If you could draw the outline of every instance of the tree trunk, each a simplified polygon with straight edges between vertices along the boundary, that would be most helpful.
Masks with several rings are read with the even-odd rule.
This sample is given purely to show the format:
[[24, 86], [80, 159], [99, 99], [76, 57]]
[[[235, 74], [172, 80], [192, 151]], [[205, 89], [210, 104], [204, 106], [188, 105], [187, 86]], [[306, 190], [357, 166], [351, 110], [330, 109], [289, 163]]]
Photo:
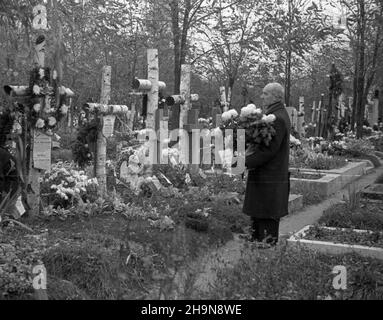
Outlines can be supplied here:
[[189, 29], [189, 25], [190, 21], [189, 20], [191, 9], [191, 0], [185, 0], [185, 12], [183, 20], [182, 30], [181, 43], [181, 48], [180, 46], [181, 51], [180, 62], [181, 66], [186, 63], [186, 58], [188, 50], [187, 38]]
[[364, 87], [365, 77], [364, 73], [365, 67], [365, 13], [364, 0], [359, 0], [360, 12], [360, 19], [358, 24], [360, 36], [359, 49], [359, 59], [357, 91], [357, 107], [356, 116], [357, 128], [356, 132], [357, 138], [362, 138], [363, 132], [363, 122], [365, 106], [364, 103]]
[[292, 53], [291, 44], [292, 22], [293, 17], [292, 16], [292, 0], [288, 0], [288, 5], [289, 23], [288, 42], [286, 56], [286, 61], [285, 76], [286, 80], [285, 87], [285, 103], [288, 108], [290, 105], [290, 99], [291, 79], [291, 63]]
[[231, 77], [229, 79], [228, 91], [227, 102], [228, 109], [232, 108], [231, 107], [232, 101], [233, 90], [235, 82], [235, 78]]
[[353, 87], [353, 96], [352, 107], [351, 120], [350, 127], [351, 125], [351, 129], [354, 133], [354, 131], [356, 120], [356, 114], [357, 96], [358, 77], [358, 59], [356, 59], [355, 64], [354, 72]]
[[[106, 152], [107, 140], [103, 134], [102, 130], [103, 122], [103, 116], [100, 114], [101, 128], [98, 133], [97, 145], [97, 149], [96, 164], [95, 168], [101, 194], [104, 195], [106, 192]], [[110, 102], [111, 84], [111, 66], [104, 66], [102, 72], [101, 95], [100, 103], [106, 105]]]
[[181, 36], [179, 26], [179, 9], [178, 0], [172, 0], [170, 3], [171, 12], [172, 26], [173, 39], [174, 51], [174, 94], [179, 94], [180, 90], [181, 74]]

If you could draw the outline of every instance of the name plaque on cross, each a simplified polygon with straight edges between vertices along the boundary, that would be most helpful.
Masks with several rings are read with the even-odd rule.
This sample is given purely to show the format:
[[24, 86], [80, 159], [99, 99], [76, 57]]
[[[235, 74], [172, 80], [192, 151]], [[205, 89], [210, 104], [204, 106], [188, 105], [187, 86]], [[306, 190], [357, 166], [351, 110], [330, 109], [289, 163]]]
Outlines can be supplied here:
[[50, 172], [51, 168], [51, 153], [52, 141], [51, 137], [41, 132], [35, 131], [34, 130], [33, 151], [33, 167], [36, 169], [47, 170], [45, 171]]

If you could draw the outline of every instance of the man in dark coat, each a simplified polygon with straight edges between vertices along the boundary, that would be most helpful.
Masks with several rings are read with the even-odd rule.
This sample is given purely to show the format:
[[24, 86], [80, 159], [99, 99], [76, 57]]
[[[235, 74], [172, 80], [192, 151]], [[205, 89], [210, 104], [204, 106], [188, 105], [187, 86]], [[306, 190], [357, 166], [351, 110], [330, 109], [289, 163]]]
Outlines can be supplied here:
[[276, 133], [268, 147], [262, 145], [258, 145], [253, 153], [246, 156], [246, 166], [249, 171], [248, 176], [243, 212], [251, 217], [253, 230], [252, 237], [253, 241], [265, 242], [273, 245], [277, 243], [278, 239], [280, 218], [284, 216], [288, 215], [288, 202], [290, 189], [289, 174], [289, 150], [291, 123], [286, 109], [283, 103], [284, 95], [284, 89], [279, 83], [270, 83], [263, 90], [262, 96], [263, 103], [266, 108], [265, 114], [274, 114], [276, 118], [274, 122], [274, 126]]

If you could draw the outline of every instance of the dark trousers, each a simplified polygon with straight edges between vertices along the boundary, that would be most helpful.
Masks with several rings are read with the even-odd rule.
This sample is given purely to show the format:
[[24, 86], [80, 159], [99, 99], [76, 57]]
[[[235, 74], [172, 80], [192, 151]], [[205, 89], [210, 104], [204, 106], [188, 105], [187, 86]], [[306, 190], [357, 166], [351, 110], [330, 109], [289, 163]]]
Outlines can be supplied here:
[[279, 232], [279, 225], [280, 219], [267, 219], [251, 218], [252, 222], [252, 236], [253, 240], [261, 242], [266, 241], [266, 243], [274, 244], [278, 242]]

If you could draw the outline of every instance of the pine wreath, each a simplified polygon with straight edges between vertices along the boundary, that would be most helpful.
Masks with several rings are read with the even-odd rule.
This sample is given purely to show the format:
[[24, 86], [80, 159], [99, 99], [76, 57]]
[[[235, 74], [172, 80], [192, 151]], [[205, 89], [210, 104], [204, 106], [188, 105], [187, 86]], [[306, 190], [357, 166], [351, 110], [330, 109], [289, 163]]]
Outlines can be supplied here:
[[80, 127], [77, 138], [75, 142], [72, 146], [72, 152], [75, 162], [82, 168], [88, 165], [90, 165], [93, 159], [92, 154], [96, 151], [98, 132], [100, 129], [100, 123], [96, 119], [88, 123], [87, 123]]

